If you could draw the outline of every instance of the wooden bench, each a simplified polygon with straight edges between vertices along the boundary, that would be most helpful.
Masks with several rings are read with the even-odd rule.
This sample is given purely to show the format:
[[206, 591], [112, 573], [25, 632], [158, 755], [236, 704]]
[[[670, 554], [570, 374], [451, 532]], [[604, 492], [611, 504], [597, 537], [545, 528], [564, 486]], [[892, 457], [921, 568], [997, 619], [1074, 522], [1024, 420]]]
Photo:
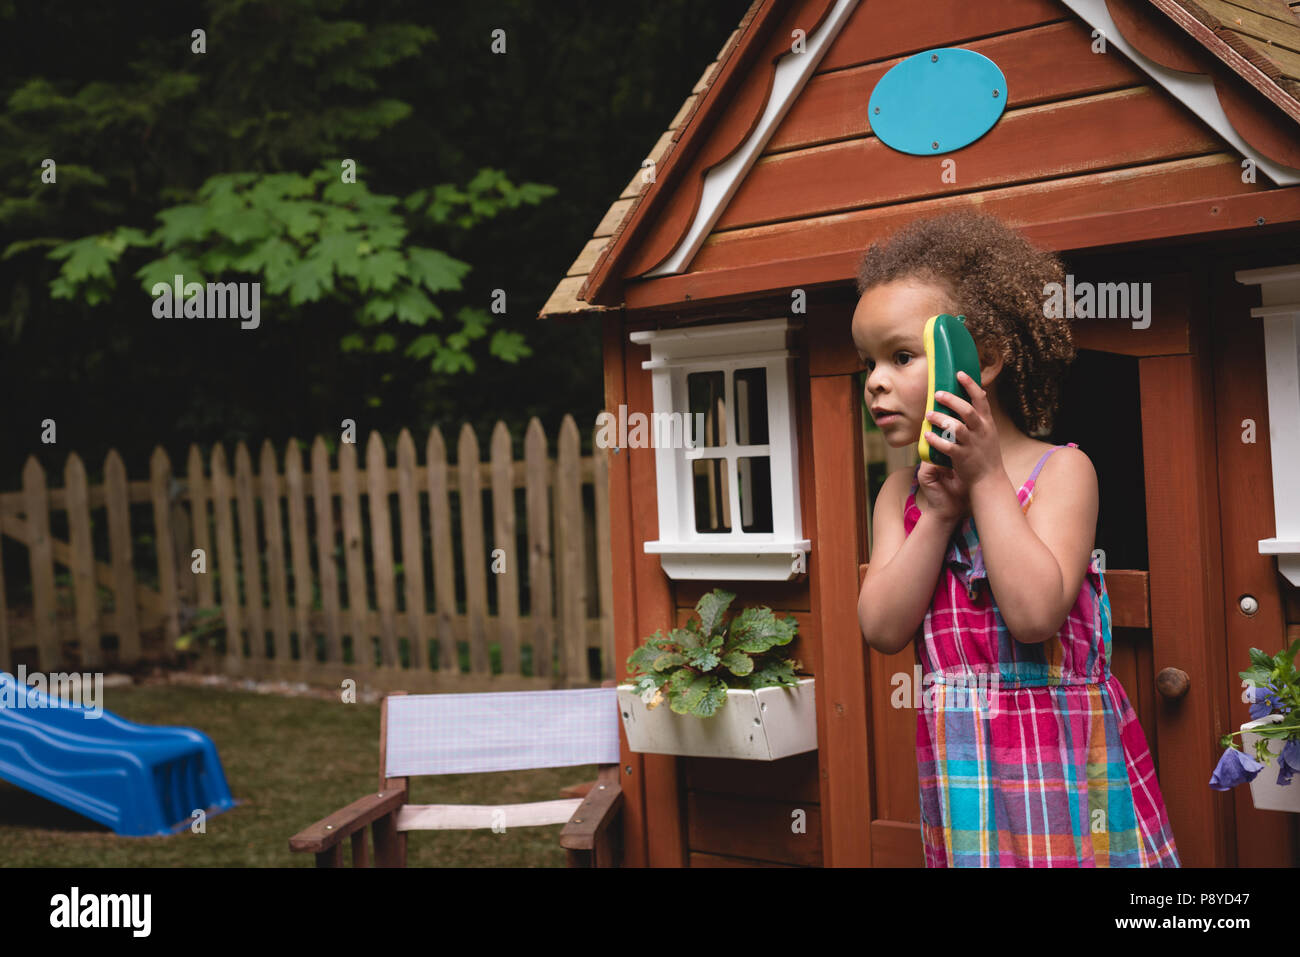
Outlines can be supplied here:
[[[600, 688], [477, 694], [408, 695], [399, 690], [382, 701], [379, 755], [379, 789], [290, 837], [290, 851], [315, 854], [317, 867], [342, 867], [344, 842], [350, 840], [352, 867], [372, 866], [366, 840], [367, 825], [373, 833], [373, 867], [406, 867], [406, 834], [410, 830], [537, 826], [565, 823], [560, 842], [572, 867], [622, 866], [622, 796], [619, 778], [619, 736], [616, 682], [606, 680]], [[581, 797], [577, 788], [565, 788], [566, 799], [510, 805], [415, 805], [408, 803], [408, 779], [413, 776], [555, 767], [598, 764], [599, 774]]]

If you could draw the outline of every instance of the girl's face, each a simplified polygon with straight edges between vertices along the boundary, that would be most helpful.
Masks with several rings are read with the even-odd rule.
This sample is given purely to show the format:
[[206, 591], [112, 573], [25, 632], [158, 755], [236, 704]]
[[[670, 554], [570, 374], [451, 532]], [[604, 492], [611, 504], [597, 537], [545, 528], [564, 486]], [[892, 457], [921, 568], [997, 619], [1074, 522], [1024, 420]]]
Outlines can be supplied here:
[[874, 420], [891, 446], [897, 448], [917, 442], [924, 420], [928, 388], [927, 362], [923, 339], [924, 324], [931, 316], [951, 311], [950, 298], [941, 288], [914, 278], [905, 278], [871, 287], [860, 299], [852, 319], [852, 335], [860, 357], [868, 373], [863, 396]]

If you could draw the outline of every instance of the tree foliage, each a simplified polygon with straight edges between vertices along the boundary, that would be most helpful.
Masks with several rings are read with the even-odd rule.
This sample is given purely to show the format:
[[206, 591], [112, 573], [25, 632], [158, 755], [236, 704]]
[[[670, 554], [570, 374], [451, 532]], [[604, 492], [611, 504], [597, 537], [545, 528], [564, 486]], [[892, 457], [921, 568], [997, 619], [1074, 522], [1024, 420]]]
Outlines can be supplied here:
[[[469, 421], [484, 440], [499, 417], [519, 436], [534, 414], [553, 436], [564, 413], [590, 423], [601, 406], [600, 322], [534, 322], [536, 313], [749, 6], [749, 0], [667, 0], [649, 7], [515, 0], [274, 0], [134, 0], [129, 4], [0, 1], [0, 375], [16, 394], [7, 409], [15, 441], [0, 443], [0, 468], [10, 489], [27, 455], [35, 453], [52, 473], [75, 448], [91, 468], [113, 446], [136, 475], [157, 442], [181, 462], [191, 441], [200, 445], [335, 434], [344, 416], [387, 436], [441, 422], [445, 435]], [[270, 307], [260, 327], [154, 318], [146, 282], [179, 262], [186, 277], [260, 281]], [[40, 444], [36, 427], [46, 417], [59, 421], [59, 448]], [[493, 54], [490, 37], [499, 27], [508, 38], [508, 53]], [[356, 160], [357, 184], [341, 182], [339, 163]], [[57, 183], [42, 181], [45, 159], [56, 162]], [[194, 53], [195, 29], [204, 29], [205, 53]], [[507, 294], [505, 313], [493, 312], [498, 288]]]
[[[540, 201], [555, 190], [532, 182], [516, 188], [502, 172], [485, 168], [463, 191], [448, 183], [414, 192], [403, 199], [370, 193], [363, 181], [347, 182], [328, 167], [305, 176], [289, 173], [239, 173], [210, 176], [192, 202], [170, 206], [156, 214], [160, 224], [149, 234], [130, 226], [56, 245], [47, 256], [62, 262], [60, 274], [50, 282], [52, 298], [82, 299], [91, 305], [110, 300], [117, 285], [113, 267], [130, 247], [142, 247], [157, 255], [133, 273], [147, 293], [181, 275], [185, 282], [229, 281], [240, 273], [265, 284], [265, 294], [295, 307], [333, 297], [351, 307], [357, 324], [375, 328], [391, 321], [420, 328], [445, 316], [432, 297], [458, 289], [471, 266], [440, 250], [407, 242], [415, 229], [436, 225], [468, 229], [503, 209]], [[446, 334], [424, 330], [410, 338], [404, 354], [420, 359], [430, 357], [434, 372], [475, 371], [467, 345], [486, 334], [492, 317], [483, 309], [463, 305], [455, 315], [460, 327]], [[531, 352], [519, 332], [497, 329], [489, 342], [491, 354], [512, 363]], [[339, 342], [343, 350], [393, 351], [397, 340], [390, 330], [369, 335], [350, 331]], [[5, 256], [29, 248], [20, 241], [11, 245]]]
[[[469, 230], [485, 219], [553, 195], [555, 188], [534, 183], [515, 186], [503, 171], [484, 167], [462, 188], [448, 182], [418, 189], [403, 197], [369, 190], [363, 179], [345, 183], [341, 160], [412, 114], [410, 103], [378, 94], [385, 71], [419, 52], [436, 37], [433, 30], [413, 23], [370, 24], [338, 17], [343, 0], [290, 0], [270, 8], [234, 0], [213, 0], [203, 38], [177, 30], [169, 55], [135, 58], [123, 79], [58, 85], [43, 76], [28, 78], [10, 94], [4, 123], [13, 136], [3, 168], [28, 171], [27, 181], [0, 202], [0, 226], [58, 228], [95, 218], [58, 216], [58, 197], [84, 198], [114, 226], [70, 239], [26, 235], [7, 244], [4, 259], [46, 248], [60, 270], [47, 280], [48, 296], [96, 305], [111, 301], [119, 289], [114, 268], [133, 246], [155, 255], [133, 272], [147, 290], [179, 273], [189, 281], [259, 280], [282, 316], [300, 315], [294, 307], [329, 300], [348, 310], [359, 327], [404, 324], [415, 329], [351, 332], [340, 338], [343, 349], [390, 351], [404, 337], [406, 356], [429, 360], [434, 372], [474, 371], [468, 344], [486, 334], [493, 318], [485, 308], [462, 304], [456, 311], [457, 327], [442, 332], [418, 328], [445, 317], [436, 294], [459, 290], [470, 265], [429, 244], [452, 229]], [[33, 151], [42, 137], [64, 141], [89, 129], [101, 141], [137, 139], [129, 154], [97, 152], [94, 164], [57, 157], [58, 191], [30, 173], [40, 163]], [[498, 329], [490, 339], [490, 354], [513, 363], [531, 352], [519, 332]], [[160, 210], [120, 200], [137, 192], [147, 176], [151, 192], [174, 201]], [[26, 289], [9, 307], [9, 321], [34, 295]], [[262, 33], [263, 42], [228, 44], [228, 37]], [[146, 233], [146, 211], [160, 224]], [[159, 154], [157, 137], [172, 145]], [[339, 157], [321, 166], [321, 155]], [[27, 163], [13, 161], [25, 150]]]

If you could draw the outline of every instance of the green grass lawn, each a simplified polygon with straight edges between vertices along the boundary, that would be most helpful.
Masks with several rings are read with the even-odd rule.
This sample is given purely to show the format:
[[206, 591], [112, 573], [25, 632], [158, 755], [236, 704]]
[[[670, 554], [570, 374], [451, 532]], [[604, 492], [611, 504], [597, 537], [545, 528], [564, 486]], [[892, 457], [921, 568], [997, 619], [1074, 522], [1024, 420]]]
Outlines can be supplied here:
[[[105, 689], [103, 707], [137, 723], [196, 727], [213, 738], [238, 807], [207, 819], [206, 833], [142, 838], [120, 837], [95, 822], [0, 780], [0, 866], [77, 867], [314, 867], [314, 855], [289, 852], [288, 837], [378, 787], [379, 706], [181, 686], [143, 686]], [[558, 841], [563, 824], [505, 830], [421, 831], [408, 833], [408, 867], [565, 867], [567, 858]], [[559, 799], [561, 787], [596, 778], [596, 766], [412, 778], [411, 803], [504, 804]]]

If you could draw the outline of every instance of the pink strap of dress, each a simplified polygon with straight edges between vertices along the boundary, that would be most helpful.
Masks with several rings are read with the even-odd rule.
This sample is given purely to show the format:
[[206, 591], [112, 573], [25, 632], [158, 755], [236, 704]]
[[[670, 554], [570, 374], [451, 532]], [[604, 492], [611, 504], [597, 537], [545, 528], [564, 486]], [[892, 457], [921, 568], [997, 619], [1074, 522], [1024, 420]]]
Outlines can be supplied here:
[[[977, 531], [972, 517], [968, 517], [953, 533], [945, 561], [973, 601], [976, 596], [976, 589], [980, 581], [987, 581], [987, 571], [984, 565]], [[1040, 458], [1026, 481], [1017, 492], [1025, 492], [1021, 509], [1027, 509], [1032, 497], [1036, 480], [1048, 457], [1055, 451], [1064, 447], [1078, 447], [1077, 443], [1071, 442], [1064, 445], [1057, 445], [1046, 450]], [[918, 486], [919, 462], [913, 475], [912, 492], [913, 496]]]
[[[1049, 456], [1058, 449], [1065, 447], [1078, 447], [1077, 443], [1070, 442], [1065, 445], [1053, 446], [1045, 451], [1038, 461], [1022, 488], [1029, 487], [1032, 492], [1032, 486]], [[911, 492], [915, 492], [918, 485], [919, 468], [921, 463], [917, 463], [914, 471]]]
[[1027, 486], [1034, 482], [1046, 461], [1051, 454], [1058, 449], [1064, 447], [1073, 447], [1078, 448], [1077, 443], [1070, 442], [1064, 446], [1058, 445], [1050, 448], [1044, 452], [1026, 482]]

